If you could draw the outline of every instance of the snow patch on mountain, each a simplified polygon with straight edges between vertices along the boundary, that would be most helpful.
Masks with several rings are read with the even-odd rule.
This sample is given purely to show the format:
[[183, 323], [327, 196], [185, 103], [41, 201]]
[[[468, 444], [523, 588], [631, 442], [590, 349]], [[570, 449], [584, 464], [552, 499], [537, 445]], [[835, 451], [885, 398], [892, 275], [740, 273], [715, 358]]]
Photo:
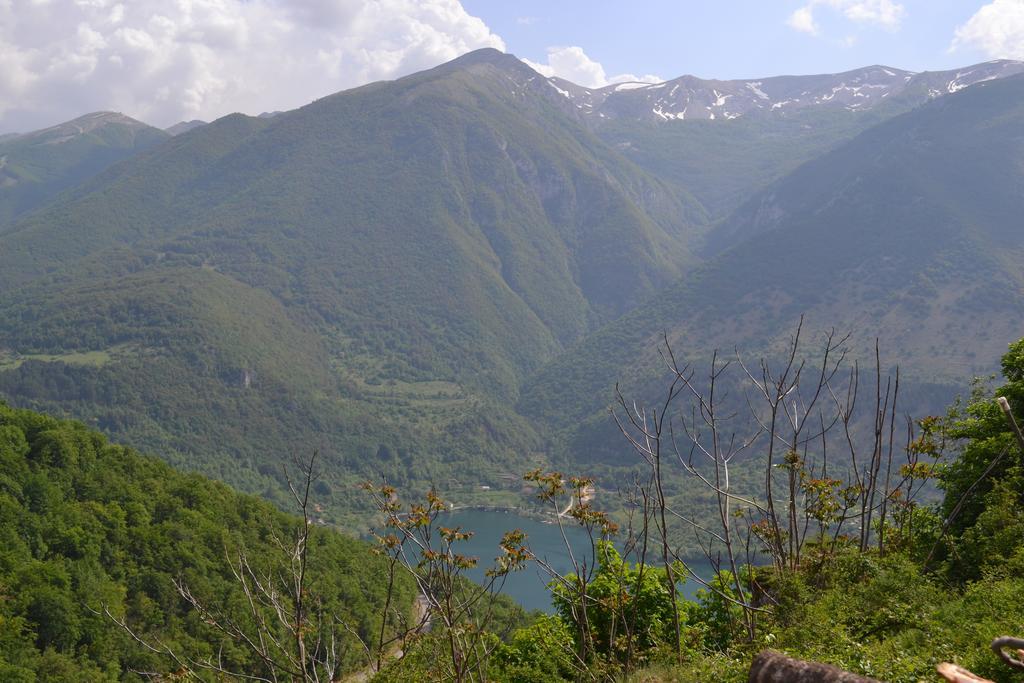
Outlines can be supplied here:
[[916, 73], [883, 66], [871, 66], [840, 74], [801, 76], [787, 76], [729, 81], [701, 79], [693, 76], [686, 76], [660, 83], [626, 82], [593, 89], [583, 88], [557, 78], [548, 79], [556, 91], [569, 99], [582, 116], [598, 121], [618, 119], [648, 120], [663, 123], [697, 119], [726, 120], [754, 116], [791, 116], [812, 108], [867, 111], [890, 98], [904, 98], [911, 102], [919, 102], [957, 92], [974, 84], [1024, 72], [1024, 62], [1000, 60], [953, 71]]

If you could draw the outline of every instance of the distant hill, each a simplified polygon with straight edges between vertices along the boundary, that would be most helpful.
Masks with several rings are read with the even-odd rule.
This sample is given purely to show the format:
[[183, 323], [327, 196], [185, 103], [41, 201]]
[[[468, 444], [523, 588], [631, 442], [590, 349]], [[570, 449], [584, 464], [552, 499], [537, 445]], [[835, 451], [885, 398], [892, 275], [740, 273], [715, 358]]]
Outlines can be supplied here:
[[772, 117], [785, 118], [809, 110], [827, 111], [832, 110], [865, 111], [898, 101], [908, 108], [946, 94], [951, 94], [977, 83], [1013, 76], [1024, 72], [1024, 61], [997, 60], [955, 70], [935, 72], [913, 72], [877, 65], [841, 73], [799, 76], [779, 76], [740, 80], [711, 80], [685, 76], [660, 83], [625, 82], [594, 89], [581, 87], [559, 78], [549, 78], [551, 85], [572, 102], [582, 115], [598, 126], [608, 121], [623, 120], [658, 122], [678, 122], [698, 120], [733, 120], [743, 117]]
[[165, 133], [121, 114], [110, 112], [96, 112], [59, 125], [35, 132], [0, 137], [0, 233], [14, 220], [51, 200], [59, 193], [95, 175], [117, 162], [163, 141], [168, 137]]
[[208, 122], [200, 120], [192, 120], [188, 121], [181, 121], [163, 130], [171, 136], [176, 136], [202, 126], [207, 125]]
[[641, 167], [693, 194], [716, 221], [726, 217], [755, 192], [872, 126], [928, 102], [977, 83], [1013, 76], [1024, 71], [1024, 62], [1000, 60], [949, 71], [915, 73], [877, 65], [839, 74], [788, 76], [733, 81], [707, 80], [686, 76], [659, 84], [621, 84], [590, 91], [552, 78], [552, 85], [573, 101], [580, 116], [605, 140]]

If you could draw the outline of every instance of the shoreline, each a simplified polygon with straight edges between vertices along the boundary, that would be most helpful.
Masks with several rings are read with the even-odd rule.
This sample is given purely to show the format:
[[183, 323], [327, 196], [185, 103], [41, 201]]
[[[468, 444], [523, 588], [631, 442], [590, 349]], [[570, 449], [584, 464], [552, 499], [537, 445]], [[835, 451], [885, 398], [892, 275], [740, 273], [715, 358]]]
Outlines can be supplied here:
[[564, 510], [557, 512], [541, 511], [535, 508], [526, 508], [514, 505], [509, 505], [474, 503], [464, 504], [450, 503], [447, 511], [452, 512], [469, 510], [510, 513], [531, 519], [554, 524], [561, 518], [567, 517], [571, 509], [577, 505], [588, 503], [596, 497], [596, 487], [591, 485], [585, 488], [580, 500], [574, 495]]
[[511, 506], [480, 504], [453, 504], [447, 508], [445, 512], [475, 511], [494, 512], [499, 512], [507, 514], [514, 514], [526, 518], [544, 522], [555, 523], [558, 519], [553, 513], [541, 512], [535, 509], [524, 508], [516, 506]]

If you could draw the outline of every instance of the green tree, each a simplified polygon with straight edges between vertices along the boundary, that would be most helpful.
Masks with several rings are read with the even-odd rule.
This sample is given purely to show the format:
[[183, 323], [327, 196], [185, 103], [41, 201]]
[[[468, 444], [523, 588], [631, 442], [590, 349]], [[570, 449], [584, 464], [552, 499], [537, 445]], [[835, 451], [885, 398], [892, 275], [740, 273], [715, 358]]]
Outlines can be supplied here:
[[[590, 640], [597, 655], [614, 663], [629, 665], [642, 661], [661, 646], [671, 646], [674, 639], [673, 604], [674, 591], [670, 590], [665, 569], [642, 563], [632, 564], [623, 560], [611, 540], [599, 540], [597, 544], [598, 568], [586, 586], [575, 572], [550, 583], [555, 609], [567, 624], [578, 623], [578, 610], [585, 609], [590, 632]], [[681, 613], [683, 608], [677, 603], [676, 607]]]
[[956, 545], [964, 545], [953, 556], [960, 555], [960, 559], [953, 562], [955, 572], [967, 578], [977, 578], [986, 564], [1006, 555], [1002, 550], [993, 555], [974, 553], [983, 547], [991, 551], [987, 536], [1009, 525], [1021, 524], [1011, 511], [1024, 505], [1024, 454], [997, 399], [1003, 396], [1018, 419], [1024, 415], [1024, 338], [1012, 344], [1002, 359], [1002, 373], [1006, 382], [992, 393], [981, 383], [976, 383], [970, 399], [964, 407], [955, 406], [949, 417], [948, 432], [959, 444], [959, 457], [944, 470], [940, 482], [945, 494], [942, 510], [946, 519], [947, 530]]
[[571, 632], [567, 624], [558, 617], [545, 615], [529, 626], [515, 631], [507, 643], [500, 644], [495, 651], [492, 660], [492, 678], [503, 683], [531, 683], [537, 681], [573, 680], [575, 675], [581, 671], [581, 665], [577, 660]]
[[[302, 634], [307, 642], [330, 639], [329, 630], [317, 630], [319, 614], [338, 617], [333, 672], [348, 672], [363, 664], [359, 642], [378, 632], [385, 566], [364, 544], [313, 524], [310, 517], [296, 518], [198, 475], [179, 474], [166, 465], [114, 444], [78, 423], [60, 421], [31, 411], [10, 409], [0, 401], [0, 681], [116, 681], [134, 671], [165, 673], [183, 668], [166, 656], [166, 649], [246, 675], [264, 675], [270, 664], [231, 635], [257, 632], [259, 619], [277, 624], [277, 606], [291, 615], [292, 630]], [[287, 586], [302, 593], [301, 610], [275, 579], [294, 577], [294, 565], [307, 549], [316, 559], [300, 583]], [[391, 608], [404, 614], [411, 610], [415, 587], [400, 576], [392, 590]], [[269, 600], [254, 612], [244, 593], [247, 586], [252, 596]], [[273, 633], [287, 648], [298, 640], [280, 640], [284, 625]], [[153, 650], [139, 646], [131, 634], [154, 645]], [[201, 615], [190, 599], [210, 608]], [[199, 671], [199, 677], [217, 678], [212, 671]]]

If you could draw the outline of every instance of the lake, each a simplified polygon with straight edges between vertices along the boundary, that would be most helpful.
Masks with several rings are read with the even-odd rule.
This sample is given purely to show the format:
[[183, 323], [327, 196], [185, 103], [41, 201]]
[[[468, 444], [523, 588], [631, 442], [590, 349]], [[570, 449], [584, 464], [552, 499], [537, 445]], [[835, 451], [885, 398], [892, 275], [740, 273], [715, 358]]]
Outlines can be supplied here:
[[[518, 528], [525, 532], [531, 550], [546, 561], [561, 574], [572, 572], [572, 564], [557, 524], [549, 524], [511, 512], [468, 510], [459, 510], [442, 515], [438, 520], [439, 524], [448, 527], [461, 526], [464, 531], [474, 531], [473, 537], [459, 546], [458, 552], [478, 558], [478, 566], [467, 573], [468, 577], [478, 582], [486, 581], [485, 572], [499, 552], [498, 543], [505, 532]], [[550, 596], [547, 587], [548, 575], [531, 563], [526, 568], [507, 577], [503, 592], [527, 609], [551, 612]], [[590, 551], [589, 539], [584, 531], [568, 520], [563, 528], [577, 558]], [[686, 563], [706, 580], [710, 575], [710, 566], [703, 560]], [[682, 594], [692, 599], [695, 591], [702, 586], [691, 578], [682, 587]]]

